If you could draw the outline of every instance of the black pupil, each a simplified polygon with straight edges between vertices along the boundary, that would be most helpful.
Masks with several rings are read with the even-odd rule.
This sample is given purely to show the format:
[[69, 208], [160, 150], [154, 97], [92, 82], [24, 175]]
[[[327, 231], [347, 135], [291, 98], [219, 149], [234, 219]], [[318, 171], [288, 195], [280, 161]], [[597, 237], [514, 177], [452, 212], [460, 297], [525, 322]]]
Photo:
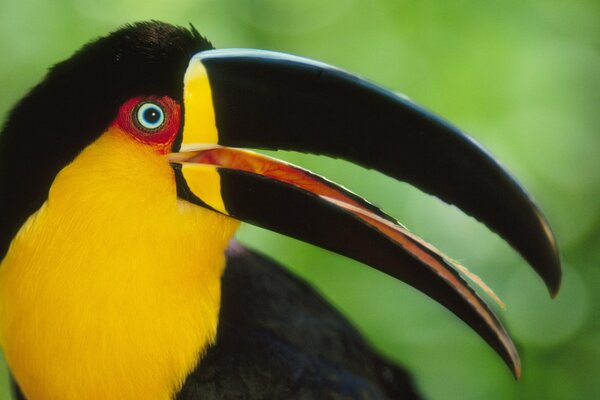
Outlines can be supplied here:
[[143, 117], [145, 121], [153, 125], [160, 121], [160, 112], [155, 108], [149, 108], [143, 112]]

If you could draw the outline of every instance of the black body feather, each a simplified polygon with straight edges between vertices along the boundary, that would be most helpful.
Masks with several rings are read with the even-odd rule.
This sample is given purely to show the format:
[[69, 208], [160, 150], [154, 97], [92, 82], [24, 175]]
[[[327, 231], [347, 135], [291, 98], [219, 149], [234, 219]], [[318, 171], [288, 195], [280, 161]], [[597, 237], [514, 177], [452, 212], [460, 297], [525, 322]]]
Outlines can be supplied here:
[[215, 399], [388, 399], [420, 399], [407, 373], [376, 355], [350, 323], [309, 286], [266, 257], [233, 243], [228, 252], [228, 263], [223, 277], [222, 300], [216, 346], [209, 349], [198, 368], [189, 376], [177, 397], [178, 400]]

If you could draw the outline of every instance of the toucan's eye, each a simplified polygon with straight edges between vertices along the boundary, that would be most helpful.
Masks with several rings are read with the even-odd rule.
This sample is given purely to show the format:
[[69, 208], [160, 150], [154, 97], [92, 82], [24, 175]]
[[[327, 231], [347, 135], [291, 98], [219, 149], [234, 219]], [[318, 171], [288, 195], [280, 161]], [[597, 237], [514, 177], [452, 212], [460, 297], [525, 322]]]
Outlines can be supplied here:
[[132, 98], [123, 103], [120, 108], [117, 117], [112, 123], [123, 132], [127, 133], [136, 140], [152, 146], [162, 153], [168, 153], [179, 131], [180, 123], [180, 104], [168, 96], [149, 96], [141, 97]]
[[136, 123], [143, 129], [148, 131], [148, 133], [152, 133], [157, 132], [161, 128], [165, 121], [165, 113], [161, 106], [154, 102], [143, 102], [138, 105], [134, 111], [135, 115], [134, 116]]

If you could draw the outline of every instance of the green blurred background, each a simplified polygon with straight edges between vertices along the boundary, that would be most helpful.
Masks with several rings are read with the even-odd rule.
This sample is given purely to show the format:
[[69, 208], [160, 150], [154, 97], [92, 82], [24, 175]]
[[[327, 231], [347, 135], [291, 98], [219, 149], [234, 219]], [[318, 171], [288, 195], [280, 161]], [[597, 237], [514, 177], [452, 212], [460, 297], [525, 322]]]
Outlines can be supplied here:
[[[295, 154], [278, 155], [335, 180], [373, 201], [433, 244], [480, 274], [508, 306], [499, 312], [520, 349], [523, 361], [523, 377], [517, 383], [497, 355], [473, 332], [450, 313], [415, 290], [347, 259], [251, 226], [242, 227], [239, 239], [273, 256], [311, 282], [364, 332], [381, 352], [411, 369], [424, 393], [432, 399], [600, 399], [600, 228], [600, 3], [596, 0], [567, 1], [547, 0], [472, 1], [324, 0], [185, 0], [157, 2], [142, 0], [20, 0], [0, 0], [0, 117], [43, 76], [49, 66], [65, 58], [85, 42], [131, 21], [154, 19], [185, 25], [191, 22], [218, 47], [253, 47], [295, 53], [339, 66], [404, 94], [463, 128], [494, 153], [528, 189], [546, 213], [558, 237], [565, 269], [563, 288], [557, 299], [551, 302], [541, 282], [515, 252], [477, 222], [433, 198], [376, 173], [338, 161]], [[9, 398], [5, 375], [1, 370], [0, 399]]]

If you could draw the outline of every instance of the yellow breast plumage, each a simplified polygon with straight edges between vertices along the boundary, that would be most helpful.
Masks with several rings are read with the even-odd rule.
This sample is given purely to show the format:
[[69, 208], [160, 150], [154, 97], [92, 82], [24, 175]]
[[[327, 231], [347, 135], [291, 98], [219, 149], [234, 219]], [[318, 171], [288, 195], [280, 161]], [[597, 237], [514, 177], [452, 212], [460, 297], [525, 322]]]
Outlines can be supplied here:
[[136, 142], [124, 139], [119, 131], [111, 130], [86, 149], [58, 175], [52, 186], [48, 200], [25, 224], [12, 244], [0, 270], [1, 331], [4, 350], [12, 371], [33, 398], [79, 399], [84, 398], [169, 398], [198, 360], [199, 353], [215, 338], [220, 296], [220, 278], [224, 262], [224, 250], [237, 225], [235, 220], [177, 200], [172, 170], [165, 159]]

